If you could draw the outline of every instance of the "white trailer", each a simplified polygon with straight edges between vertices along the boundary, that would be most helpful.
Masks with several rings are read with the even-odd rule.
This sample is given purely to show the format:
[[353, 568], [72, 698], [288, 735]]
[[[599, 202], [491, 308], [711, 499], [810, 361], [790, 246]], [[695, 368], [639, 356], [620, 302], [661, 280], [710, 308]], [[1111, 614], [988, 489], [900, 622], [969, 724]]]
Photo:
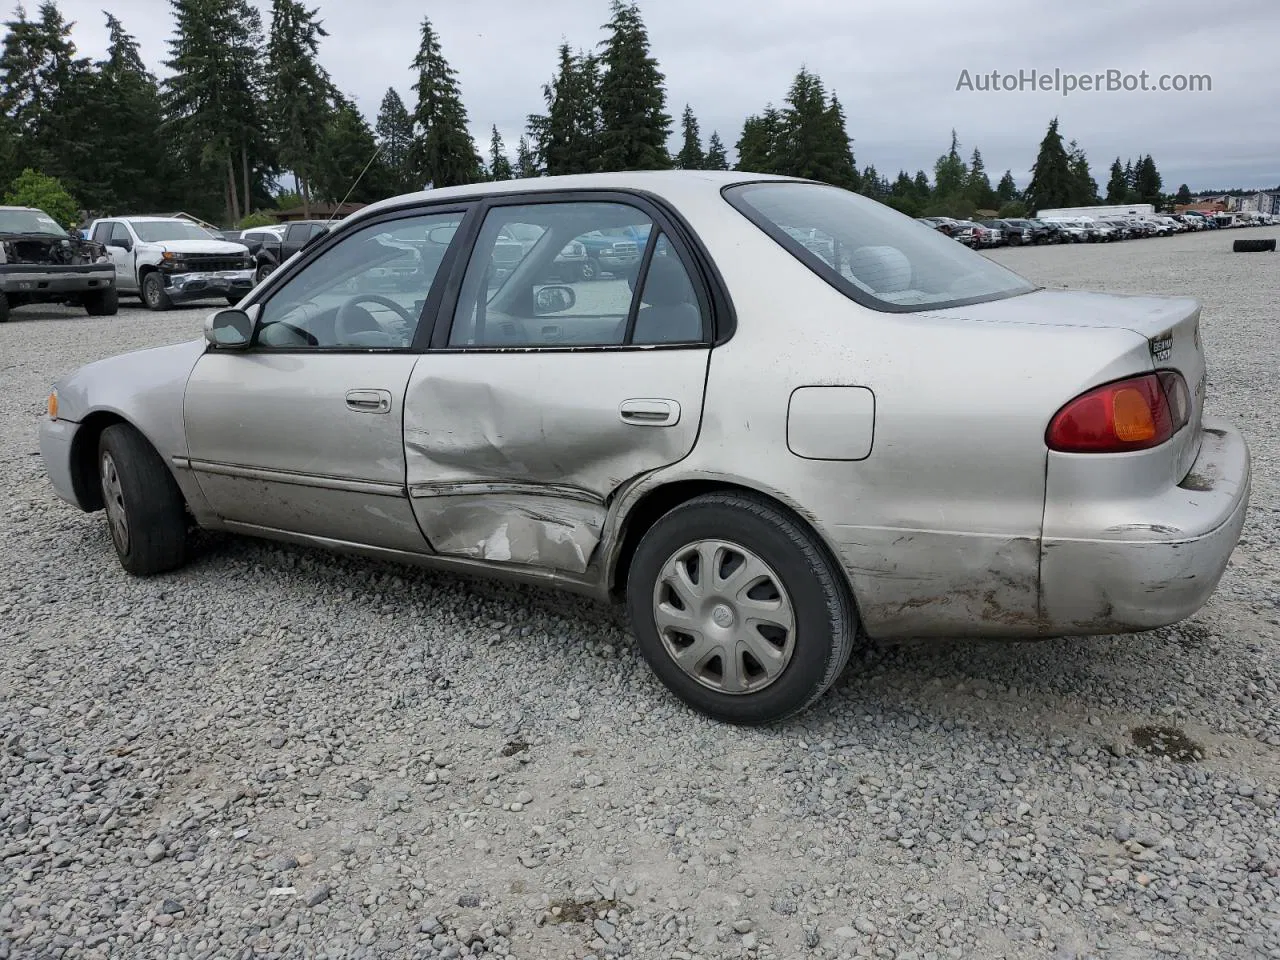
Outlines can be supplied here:
[[1122, 218], [1151, 216], [1156, 213], [1154, 205], [1147, 203], [1085, 206], [1066, 208], [1043, 209], [1036, 212], [1037, 219], [1070, 219], [1083, 217], [1092, 218]]

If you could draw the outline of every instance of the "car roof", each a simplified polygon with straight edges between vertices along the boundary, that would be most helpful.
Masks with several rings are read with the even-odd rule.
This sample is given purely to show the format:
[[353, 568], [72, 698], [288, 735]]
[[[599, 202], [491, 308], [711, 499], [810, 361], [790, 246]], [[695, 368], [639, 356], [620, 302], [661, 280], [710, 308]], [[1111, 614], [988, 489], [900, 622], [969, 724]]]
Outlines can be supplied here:
[[25, 206], [7, 205], [0, 205], [0, 210], [15, 210], [28, 211], [43, 212], [37, 208]]
[[633, 171], [564, 175], [484, 182], [427, 190], [399, 195], [370, 204], [341, 221], [344, 227], [387, 209], [415, 203], [422, 203], [453, 199], [471, 199], [521, 192], [543, 192], [598, 190], [627, 190], [648, 192], [673, 202], [718, 191], [731, 184], [764, 181], [814, 183], [799, 178], [735, 171], [664, 170], [660, 171]]

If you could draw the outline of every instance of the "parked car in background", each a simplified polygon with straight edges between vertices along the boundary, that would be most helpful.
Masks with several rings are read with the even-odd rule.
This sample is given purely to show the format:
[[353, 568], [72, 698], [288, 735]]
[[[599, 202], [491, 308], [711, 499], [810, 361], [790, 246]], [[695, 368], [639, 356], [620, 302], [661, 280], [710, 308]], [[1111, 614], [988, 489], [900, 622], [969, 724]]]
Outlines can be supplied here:
[[30, 207], [0, 206], [0, 323], [8, 321], [13, 308], [32, 303], [57, 303], [82, 307], [90, 316], [113, 316], [119, 308], [114, 269], [103, 245], [70, 234], [43, 210]]
[[[861, 637], [1048, 637], [1142, 631], [1188, 618], [1214, 593], [1245, 523], [1251, 476], [1249, 449], [1236, 427], [1204, 413], [1206, 369], [1196, 300], [1044, 289], [873, 200], [829, 185], [758, 174], [660, 171], [486, 182], [397, 197], [362, 208], [272, 274], [237, 307], [210, 313], [203, 338], [100, 360], [58, 381], [40, 430], [40, 451], [54, 491], [82, 511], [104, 510], [113, 547], [126, 572], [150, 576], [182, 566], [192, 525], [573, 590], [624, 605], [641, 654], [675, 695], [711, 716], [742, 723], [770, 722], [807, 708], [835, 682]], [[620, 280], [573, 287], [542, 282], [556, 257], [574, 238], [647, 235], [640, 268]], [[496, 289], [486, 288], [495, 243], [511, 223], [533, 223], [546, 231]], [[430, 249], [383, 294], [361, 293], [362, 279], [411, 250]], [[837, 259], [831, 264], [795, 237], [796, 231], [831, 238]], [[276, 571], [255, 571], [266, 590]]]
[[150, 310], [167, 310], [175, 304], [215, 298], [234, 304], [251, 289], [254, 283], [253, 260], [245, 244], [218, 239], [200, 226], [184, 218], [131, 216], [97, 219], [89, 225], [93, 241], [104, 245], [115, 267], [115, 280], [118, 291], [137, 295]]
[[248, 229], [242, 233], [241, 240], [247, 247], [253, 259], [254, 283], [259, 283], [287, 260], [328, 229], [328, 222], [323, 220], [300, 220], [278, 225]]

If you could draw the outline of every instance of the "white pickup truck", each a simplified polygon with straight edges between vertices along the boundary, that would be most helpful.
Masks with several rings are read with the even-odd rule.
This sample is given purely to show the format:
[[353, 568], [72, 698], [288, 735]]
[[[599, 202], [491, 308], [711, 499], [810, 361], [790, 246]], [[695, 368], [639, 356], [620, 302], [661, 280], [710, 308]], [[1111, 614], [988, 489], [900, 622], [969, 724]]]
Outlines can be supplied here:
[[133, 216], [96, 219], [88, 229], [90, 239], [105, 246], [115, 266], [117, 291], [138, 295], [150, 310], [165, 310], [177, 303], [216, 298], [234, 305], [254, 286], [253, 261], [246, 245], [217, 238], [195, 223], [182, 218]]

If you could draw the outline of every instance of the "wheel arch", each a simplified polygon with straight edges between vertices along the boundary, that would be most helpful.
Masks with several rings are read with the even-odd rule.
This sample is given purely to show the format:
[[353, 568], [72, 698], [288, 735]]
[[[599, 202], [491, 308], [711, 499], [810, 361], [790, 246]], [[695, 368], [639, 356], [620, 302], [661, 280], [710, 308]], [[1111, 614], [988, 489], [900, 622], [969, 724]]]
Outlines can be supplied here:
[[847, 593], [861, 631], [862, 619], [857, 595], [837, 552], [818, 527], [814, 518], [779, 493], [738, 482], [719, 478], [685, 478], [660, 484], [642, 493], [635, 502], [625, 509], [614, 538], [615, 548], [610, 552], [604, 581], [610, 599], [619, 600], [625, 595], [626, 580], [636, 549], [644, 535], [659, 519], [671, 510], [697, 497], [714, 493], [739, 493], [768, 501], [773, 507], [786, 514], [813, 537], [816, 544], [838, 573]]
[[[136, 430], [149, 446], [159, 454], [159, 448], [143, 429], [116, 410], [98, 409], [81, 419], [71, 443], [71, 474], [73, 491], [85, 512], [94, 512], [104, 507], [98, 476], [97, 455], [101, 435], [109, 427], [119, 424], [125, 424]], [[165, 461], [166, 468], [173, 474], [173, 466]]]

